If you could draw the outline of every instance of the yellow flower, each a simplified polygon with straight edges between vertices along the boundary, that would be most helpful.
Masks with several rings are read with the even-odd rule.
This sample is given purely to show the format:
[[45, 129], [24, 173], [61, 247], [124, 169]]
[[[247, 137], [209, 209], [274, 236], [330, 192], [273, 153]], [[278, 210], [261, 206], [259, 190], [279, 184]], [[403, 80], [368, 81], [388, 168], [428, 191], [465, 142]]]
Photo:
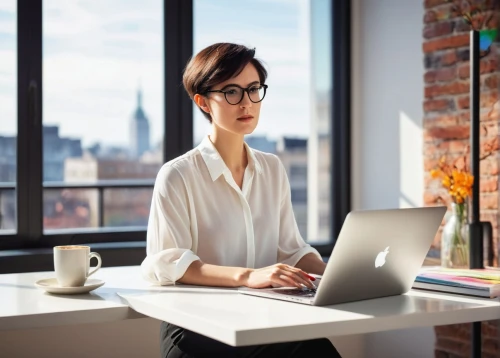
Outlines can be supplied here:
[[431, 177], [434, 178], [434, 179], [439, 177], [440, 175], [440, 171], [436, 169], [432, 169], [430, 172]]
[[472, 188], [474, 181], [474, 177], [461, 166], [456, 167], [456, 163], [448, 164], [444, 155], [440, 159], [436, 168], [432, 169], [430, 172], [431, 177], [435, 179], [440, 178], [443, 186], [447, 191], [453, 201], [459, 204], [464, 203], [467, 198], [472, 194]]

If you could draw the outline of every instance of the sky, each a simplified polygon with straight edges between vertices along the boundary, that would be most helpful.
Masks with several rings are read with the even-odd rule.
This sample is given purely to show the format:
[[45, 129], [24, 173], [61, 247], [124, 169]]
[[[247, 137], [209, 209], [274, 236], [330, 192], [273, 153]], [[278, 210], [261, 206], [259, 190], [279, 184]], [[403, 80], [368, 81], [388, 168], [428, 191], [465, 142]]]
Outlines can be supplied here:
[[[62, 136], [82, 139], [84, 147], [97, 143], [126, 146], [129, 142], [129, 123], [135, 107], [138, 87], [143, 90], [143, 108], [150, 121], [153, 145], [162, 139], [164, 110], [163, 99], [163, 12], [161, 0], [108, 0], [104, 1], [86, 0], [73, 1], [63, 0], [43, 0], [43, 120], [45, 125], [59, 125]], [[329, 6], [329, 0], [315, 0], [312, 9], [309, 0], [254, 0], [251, 6], [245, 0], [194, 0], [194, 53], [215, 42], [235, 42], [256, 48], [256, 56], [263, 61], [269, 73], [268, 82], [269, 88], [262, 106], [259, 125], [254, 133], [272, 138], [283, 136], [307, 137], [309, 133], [309, 119], [312, 102], [310, 94], [313, 88], [323, 92], [330, 88]], [[17, 131], [16, 75], [16, 0], [1, 0], [0, 5], [0, 135], [15, 135]], [[195, 138], [199, 138], [210, 131], [210, 127], [199, 111], [195, 109]]]

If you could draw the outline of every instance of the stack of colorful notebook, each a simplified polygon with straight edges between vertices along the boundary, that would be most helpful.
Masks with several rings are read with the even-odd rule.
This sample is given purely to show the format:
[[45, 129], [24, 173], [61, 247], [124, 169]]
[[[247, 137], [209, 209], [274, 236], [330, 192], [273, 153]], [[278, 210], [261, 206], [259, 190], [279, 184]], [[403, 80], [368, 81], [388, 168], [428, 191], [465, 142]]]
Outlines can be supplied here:
[[437, 267], [428, 268], [428, 267], [422, 268], [413, 285], [413, 288], [451, 293], [455, 293], [490, 298], [500, 297], [500, 270], [490, 269], [452, 269]]

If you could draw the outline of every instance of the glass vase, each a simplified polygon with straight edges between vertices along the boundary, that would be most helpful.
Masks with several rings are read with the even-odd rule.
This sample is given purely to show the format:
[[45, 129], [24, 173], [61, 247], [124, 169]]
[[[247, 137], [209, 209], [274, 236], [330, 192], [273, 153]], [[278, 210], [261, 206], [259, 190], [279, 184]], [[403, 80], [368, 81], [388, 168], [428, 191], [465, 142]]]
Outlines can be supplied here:
[[444, 226], [441, 238], [441, 266], [448, 268], [469, 268], [469, 232], [468, 207], [466, 203], [451, 203], [452, 213]]

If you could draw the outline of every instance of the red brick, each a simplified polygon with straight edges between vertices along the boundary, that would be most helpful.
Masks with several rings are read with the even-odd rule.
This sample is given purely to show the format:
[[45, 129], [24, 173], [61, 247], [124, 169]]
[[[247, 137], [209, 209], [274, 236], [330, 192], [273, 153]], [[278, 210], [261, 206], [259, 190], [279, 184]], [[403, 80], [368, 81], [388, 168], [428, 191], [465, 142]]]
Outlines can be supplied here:
[[484, 179], [482, 177], [480, 180], [480, 191], [486, 193], [494, 192], [498, 190], [498, 177], [492, 177]]
[[469, 144], [469, 138], [465, 139], [467, 140], [455, 140], [448, 142], [450, 143], [449, 148], [449, 153], [464, 154], [467, 149], [467, 147]]
[[485, 11], [485, 15], [490, 16], [488, 15], [492, 15], [489, 20], [485, 22], [485, 27], [490, 29], [494, 28], [498, 28], [499, 23], [499, 19], [500, 20], [498, 16], [495, 16], [495, 10], [496, 11], [498, 15], [498, 4], [497, 0], [487, 0], [485, 1], [490, 3], [490, 6], [487, 8], [494, 10], [494, 11]]
[[449, 354], [446, 352], [439, 350], [440, 349], [435, 349], [434, 356], [436, 358], [449, 358]]
[[448, 337], [452, 338], [455, 337], [461, 340], [468, 340], [470, 336], [470, 324], [456, 324], [454, 325], [436, 326], [435, 331], [437, 336], [445, 338]]
[[439, 158], [435, 159], [425, 159], [424, 162], [424, 170], [428, 172], [429, 171], [436, 168], [439, 162]]
[[490, 91], [486, 93], [481, 93], [480, 98], [480, 107], [483, 108], [489, 108], [493, 109], [495, 104], [500, 99], [499, 92], [497, 91]]
[[483, 351], [482, 354], [482, 358], [498, 358], [499, 356], [499, 352], [491, 353]]
[[462, 341], [437, 337], [435, 348], [453, 354], [460, 355], [469, 351], [470, 343], [466, 340]]
[[486, 209], [498, 209], [498, 192], [493, 192], [495, 193], [481, 194], [480, 197], [481, 208]]
[[492, 114], [491, 116], [489, 112], [493, 111], [493, 109], [489, 109], [491, 110], [487, 112], [482, 111], [480, 114], [480, 120], [481, 122], [485, 122], [492, 121], [494, 118]]
[[448, 66], [452, 65], [456, 63], [458, 58], [457, 57], [456, 51], [450, 51], [452, 52], [448, 52], [441, 57], [441, 64], [444, 66]]
[[454, 141], [447, 140], [441, 141], [432, 140], [430, 141], [424, 142], [424, 152], [425, 158], [433, 158], [440, 159], [443, 155], [447, 155], [457, 151], [452, 150], [452, 146], [454, 145]]
[[488, 59], [482, 59], [480, 62], [480, 72], [481, 74], [490, 73], [500, 70], [499, 65], [498, 59], [496, 57], [492, 57]]
[[468, 110], [462, 110], [457, 116], [457, 124], [463, 124], [467, 123], [468, 124], [470, 120], [470, 111]]
[[448, 110], [453, 109], [453, 101], [451, 100], [440, 99], [436, 100], [425, 100], [424, 103], [424, 110], [425, 112], [438, 111]]
[[436, 13], [436, 18], [438, 21], [452, 19], [458, 17], [458, 13], [453, 11], [453, 6], [452, 4], [448, 4], [446, 5], [440, 6], [434, 9]]
[[433, 70], [428, 70], [424, 75], [424, 79], [425, 83], [433, 83], [436, 81], [437, 77], [437, 71]]
[[[497, 0], [483, 0], [482, 3], [481, 7], [483, 10], [492, 10], [497, 8], [498, 4]], [[489, 11], [487, 12], [490, 13]]]
[[489, 111], [488, 110], [487, 116], [488, 120], [500, 120], [500, 101], [497, 101]]
[[430, 23], [435, 22], [437, 18], [436, 13], [436, 12], [432, 10], [427, 10], [424, 16], [424, 23]]
[[[487, 92], [480, 93], [480, 108], [484, 108], [488, 109], [493, 110], [495, 105], [500, 99], [498, 91], [491, 91]], [[470, 98], [467, 94], [467, 96], [461, 96], [457, 98], [457, 107], [460, 109], [470, 109]]]
[[471, 30], [471, 26], [462, 18], [458, 18], [457, 20], [456, 18], [454, 29], [455, 33], [469, 32]]
[[449, 68], [443, 68], [436, 70], [436, 80], [442, 82], [447, 82], [456, 79], [457, 75], [457, 71], [456, 67], [453, 67]]
[[468, 63], [467, 64], [461, 65], [458, 69], [458, 77], [461, 79], [468, 79], [470, 76], [470, 67]]
[[440, 37], [442, 36], [451, 34], [453, 31], [453, 23], [449, 22], [439, 22], [441, 23], [437, 23], [426, 25], [424, 28], [423, 33], [423, 37], [428, 39], [436, 37]]
[[[480, 61], [480, 74], [483, 74], [492, 73], [500, 69], [498, 67], [499, 63], [496, 58], [491, 58], [489, 59], [484, 59]], [[469, 78], [470, 74], [470, 69], [468, 61], [466, 64], [460, 66], [458, 70], [458, 72], [459, 78], [464, 79]]]
[[489, 158], [482, 161], [480, 167], [480, 174], [483, 175], [489, 175], [494, 176], [499, 174], [500, 172], [498, 163], [496, 158], [490, 157]]
[[484, 83], [484, 87], [487, 89], [499, 89], [499, 74], [496, 73], [492, 75], [485, 78]]
[[431, 8], [440, 5], [445, 4], [449, 1], [447, 0], [425, 0], [424, 4], [425, 8]]
[[428, 115], [424, 117], [424, 128], [437, 127], [444, 127], [458, 124], [458, 118], [456, 115], [448, 114], [443, 114], [445, 115], [430, 116]]
[[482, 138], [495, 136], [498, 135], [498, 124], [490, 121], [487, 123], [482, 123], [481, 126], [481, 136]]
[[426, 129], [424, 135], [424, 140], [433, 139], [464, 139], [469, 137], [469, 126], [460, 126], [453, 126], [442, 128], [438, 128], [440, 127]]
[[425, 192], [424, 195], [424, 203], [425, 205], [434, 204], [439, 202], [439, 195], [433, 193], [427, 192]]
[[456, 48], [464, 46], [469, 45], [469, 34], [462, 34], [460, 35], [456, 35], [444, 38], [441, 38], [424, 42], [423, 47], [424, 53], [427, 53], [445, 49]]
[[488, 352], [493, 354], [494, 353], [499, 351], [499, 344], [497, 336], [495, 339], [487, 338], [483, 340], [482, 347], [483, 351]]
[[425, 97], [428, 98], [445, 95], [450, 95], [461, 94], [469, 92], [470, 85], [469, 82], [459, 82], [455, 81], [455, 82], [447, 84], [441, 85], [435, 85], [429, 86], [425, 88]]
[[470, 98], [467, 94], [466, 96], [461, 96], [456, 99], [457, 103], [457, 108], [462, 109], [469, 109], [470, 107]]
[[484, 140], [481, 146], [481, 150], [480, 157], [483, 160], [488, 157], [493, 156], [500, 148], [500, 141], [498, 136], [495, 136], [495, 137]]
[[438, 141], [432, 141], [434, 142], [429, 142], [425, 143], [424, 147], [425, 151], [429, 154], [425, 157], [434, 157], [441, 156], [441, 153], [444, 152], [448, 151], [449, 147], [449, 141], [442, 141], [436, 142]]

